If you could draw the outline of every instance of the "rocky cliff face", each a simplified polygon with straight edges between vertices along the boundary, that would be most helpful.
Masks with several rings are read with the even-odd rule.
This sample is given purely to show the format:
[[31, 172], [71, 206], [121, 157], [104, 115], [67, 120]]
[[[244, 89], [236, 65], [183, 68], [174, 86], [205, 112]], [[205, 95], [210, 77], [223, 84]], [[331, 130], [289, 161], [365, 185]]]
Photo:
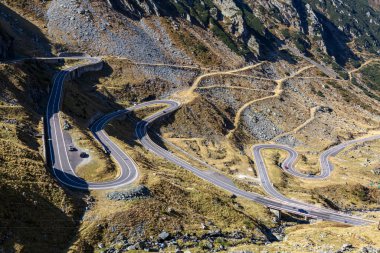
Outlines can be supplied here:
[[[380, 22], [379, 15], [373, 7], [379, 6], [379, 2], [375, 0], [348, 1], [326, 0], [322, 1], [288, 0], [284, 1], [272, 0], [260, 0], [256, 1], [250, 0], [241, 1], [231, 0], [223, 0], [169, 1], [163, 6], [160, 1], [155, 0], [143, 1], [107, 0], [113, 8], [136, 18], [141, 18], [145, 16], [158, 15], [184, 18], [190, 22], [211, 30], [220, 38], [234, 51], [239, 54], [246, 55], [253, 54], [258, 55], [277, 39], [284, 39], [304, 52], [328, 54], [341, 65], [345, 65], [349, 60], [355, 58], [346, 44], [354, 39], [357, 49], [375, 51], [379, 43], [380, 37], [379, 26]], [[312, 52], [312, 47], [317, 52]]]
[[170, 23], [175, 30], [181, 25], [196, 30], [193, 35], [202, 39], [212, 40], [215, 38], [227, 47], [238, 57], [244, 57], [247, 61], [277, 57], [280, 48], [285, 44], [318, 59], [322, 59], [327, 63], [337, 62], [342, 66], [356, 62], [354, 51], [370, 51], [375, 54], [380, 41], [380, 17], [376, 9], [379, 4], [377, 0], [342, 1], [334, 0], [198, 0], [191, 1], [183, 0], [107, 0], [103, 1], [55, 0], [39, 2], [35, 0], [34, 8], [28, 5], [38, 17], [45, 19], [51, 36], [59, 42], [75, 49], [87, 50], [93, 54], [123, 55], [139, 61], [176, 62], [191, 63], [190, 57], [186, 57], [168, 37], [165, 22]]

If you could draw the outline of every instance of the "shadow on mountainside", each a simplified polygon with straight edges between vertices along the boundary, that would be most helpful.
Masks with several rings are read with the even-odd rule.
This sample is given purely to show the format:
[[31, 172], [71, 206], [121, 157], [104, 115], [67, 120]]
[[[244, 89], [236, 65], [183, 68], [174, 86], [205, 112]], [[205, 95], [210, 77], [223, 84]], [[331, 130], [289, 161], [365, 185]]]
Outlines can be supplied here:
[[124, 108], [121, 105], [117, 104], [115, 99], [112, 94], [106, 91], [104, 93], [100, 92], [97, 88], [100, 78], [107, 76], [112, 74], [113, 70], [108, 64], [104, 63], [103, 71], [85, 73], [79, 78], [74, 81], [65, 81], [63, 102], [62, 107], [62, 111], [73, 119], [77, 125], [83, 128], [89, 127], [96, 119], [105, 114], [113, 112]]
[[350, 40], [344, 32], [340, 31], [338, 27], [334, 24], [325, 16], [319, 12], [315, 12], [318, 18], [323, 26], [323, 30], [322, 37], [326, 45], [327, 52], [330, 56], [334, 57], [337, 63], [342, 66], [345, 66], [350, 59], [358, 60], [358, 58], [347, 45], [350, 41]]
[[[15, 186], [0, 182], [0, 250], [2, 249], [6, 252], [13, 252], [13, 249], [22, 249], [21, 252], [60, 252], [66, 250], [75, 236], [78, 230], [81, 213], [75, 210], [84, 210], [85, 204], [80, 197], [83, 193], [75, 193], [75, 198], [69, 190], [65, 192], [65, 201], [53, 200], [54, 196], [49, 196], [41, 191], [49, 191], [49, 184], [38, 187], [28, 184], [19, 183], [17, 189]], [[61, 201], [61, 206], [57, 205]]]
[[49, 41], [40, 29], [35, 25], [15, 12], [11, 9], [4, 5], [5, 4], [0, 3], [0, 13], [3, 15], [0, 15], [0, 29], [10, 37], [11, 37], [12, 43], [10, 48], [13, 52], [10, 53], [8, 58], [18, 57], [33, 56], [51, 56], [52, 49], [51, 45]]
[[[98, 119], [105, 115], [125, 108], [124, 106], [118, 103], [117, 98], [109, 92], [107, 88], [97, 87], [100, 82], [100, 79], [109, 76], [113, 73], [112, 67], [105, 63], [102, 71], [89, 73], [84, 74], [81, 78], [72, 82], [70, 81], [65, 84], [65, 94], [62, 111], [71, 117], [75, 122], [77, 124], [83, 128], [88, 128]], [[105, 127], [106, 132], [110, 135], [128, 144], [130, 147], [141, 146], [135, 134], [135, 124], [143, 119], [138, 117], [136, 112], [131, 112], [109, 122]], [[130, 91], [123, 91], [130, 96], [126, 101], [144, 102], [154, 100], [156, 99], [155, 95], [148, 90], [146, 94], [138, 96]], [[166, 146], [162, 143], [163, 147]]]
[[[3, 150], [0, 155], [0, 251], [9, 252], [19, 251], [26, 252], [58, 252], [65, 251], [70, 245], [78, 231], [79, 221], [83, 214], [86, 205], [83, 199], [88, 191], [74, 192], [64, 187], [60, 187], [53, 171], [46, 167], [42, 157], [38, 151], [40, 147], [36, 134], [38, 131], [37, 127], [44, 114], [47, 100], [47, 88], [51, 82], [52, 74], [57, 66], [53, 66], [33, 61], [6, 66], [0, 70], [0, 98], [12, 99], [17, 106], [4, 107], [0, 111], [0, 118], [9, 119], [16, 118], [16, 140], [8, 141], [7, 136], [0, 135]], [[61, 176], [70, 176], [61, 172]], [[49, 177], [47, 171], [51, 172]]]
[[[53, 77], [53, 73], [60, 65], [51, 65], [38, 61], [28, 60], [4, 68], [0, 73], [0, 97], [6, 97], [7, 92], [8, 93], [12, 94], [12, 97], [18, 105], [25, 109], [24, 112], [27, 116], [27, 120], [32, 124], [16, 124], [16, 133], [19, 140], [25, 145], [37, 151], [39, 146], [35, 135], [39, 133], [36, 128], [44, 115], [48, 97], [47, 91]], [[19, 77], [16, 79], [9, 79], [13, 76]]]
[[297, 11], [300, 18], [301, 26], [305, 34], [307, 34], [309, 33], [308, 16], [307, 11], [302, 1], [303, 0], [292, 0], [292, 3], [295, 8]]

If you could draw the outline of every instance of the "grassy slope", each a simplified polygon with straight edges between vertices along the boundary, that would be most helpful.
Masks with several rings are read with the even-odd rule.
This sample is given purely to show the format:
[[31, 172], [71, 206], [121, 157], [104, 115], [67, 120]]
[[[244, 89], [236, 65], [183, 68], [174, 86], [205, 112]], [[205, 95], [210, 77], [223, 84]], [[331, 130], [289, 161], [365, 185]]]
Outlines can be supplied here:
[[[266, 227], [273, 227], [271, 216], [265, 208], [252, 202], [232, 199], [228, 194], [195, 177], [190, 173], [156, 157], [145, 151], [135, 139], [134, 132], [134, 126], [126, 119], [112, 121], [106, 129], [120, 146], [133, 157], [139, 166], [140, 176], [138, 184], [148, 185], [153, 194], [152, 198], [127, 202], [116, 202], [108, 200], [105, 196], [105, 192], [94, 193], [97, 201], [96, 206], [86, 214], [85, 222], [81, 229], [81, 238], [73, 247], [74, 251], [84, 245], [95, 245], [99, 242], [103, 242], [108, 246], [112, 243], [118, 233], [127, 237], [132, 241], [143, 238], [155, 237], [163, 230], [174, 232], [178, 231], [201, 234], [206, 232], [199, 227], [201, 223], [210, 220], [219, 228], [225, 231], [234, 231], [242, 227], [248, 238], [252, 236], [260, 240], [265, 240]], [[116, 75], [119, 81], [94, 75], [85, 75], [76, 84], [82, 91], [83, 101], [91, 101], [96, 104], [99, 110], [105, 112], [112, 110], [121, 104], [128, 105], [127, 98], [117, 96], [119, 87], [143, 85], [150, 78], [140, 74], [137, 84], [130, 79], [130, 75], [121, 75], [117, 73], [117, 65], [113, 65], [115, 70], [112, 75]], [[140, 90], [141, 93], [127, 94], [137, 100], [146, 97], [151, 91]], [[160, 108], [148, 108], [148, 110], [139, 111], [133, 116], [141, 118]], [[143, 234], [133, 236], [137, 227], [143, 227]], [[99, 227], [109, 228], [116, 227], [115, 231], [110, 233], [109, 230], [99, 231]], [[84, 110], [88, 112], [91, 108], [90, 103], [82, 103]], [[89, 119], [88, 114], [81, 119], [85, 122]], [[122, 81], [124, 77], [128, 79], [128, 83]], [[65, 104], [66, 111], [68, 111], [69, 104]], [[112, 102], [108, 98], [118, 98]], [[134, 66], [128, 66], [128, 69], [134, 69]], [[175, 210], [168, 213], [168, 209]], [[96, 89], [90, 89], [95, 86], [96, 84]]]
[[[55, 250], [63, 250], [68, 247], [75, 234], [77, 227], [77, 220], [81, 208], [84, 204], [80, 195], [74, 195], [58, 186], [46, 167], [42, 155], [42, 141], [33, 134], [42, 132], [41, 113], [44, 109], [44, 105], [46, 101], [46, 89], [50, 82], [52, 70], [49, 66], [30, 63], [28, 65], [20, 64], [14, 66], [0, 65], [0, 95], [2, 102], [0, 102], [0, 140], [1, 144], [0, 159], [0, 238], [1, 244], [0, 248], [8, 252], [12, 249], [24, 252], [51, 252]], [[13, 99], [17, 99], [18, 103], [14, 105], [10, 103]], [[17, 120], [16, 125], [6, 120]]]
[[380, 65], [379, 63], [376, 63], [369, 65], [364, 68], [361, 70], [362, 78], [365, 83], [365, 85], [373, 91], [378, 93], [376, 94], [379, 94], [380, 90], [380, 73], [379, 69]]
[[[167, 194], [170, 194], [167, 192], [173, 191], [177, 193], [177, 195], [181, 196], [181, 191], [177, 191], [170, 186], [167, 187], [168, 191], [164, 190], [163, 189], [161, 194], [158, 189], [156, 191], [156, 188], [160, 188], [163, 184], [166, 188], [167, 182], [168, 181], [165, 181], [166, 174], [161, 176], [165, 179], [163, 181], [159, 181], [157, 185], [153, 184], [157, 182], [147, 182], [157, 194], [159, 201], [160, 197], [165, 198]], [[105, 96], [109, 96], [107, 97], [112, 100], [113, 99], [109, 94], [117, 95], [117, 102], [120, 103], [128, 101], [132, 97], [128, 97], [130, 96], [124, 94], [130, 92], [126, 92], [121, 89], [117, 94], [110, 92], [108, 93], [104, 92]], [[150, 95], [150, 93], [155, 92], [157, 91], [155, 90], [149, 90], [149, 92], [145, 92], [145, 90], [141, 89], [136, 89], [139, 90], [144, 90], [142, 91], [138, 91], [138, 94], [132, 94], [135, 95], [132, 99], [139, 98], [146, 98], [141, 95]], [[153, 217], [150, 224], [153, 224], [153, 218], [155, 218], [153, 214], [157, 211], [163, 206], [159, 205], [159, 208], [156, 210], [154, 206], [151, 210], [143, 214], [148, 214], [148, 217]], [[190, 114], [187, 113], [192, 110], [194, 108], [190, 108], [189, 107], [188, 112], [183, 113], [182, 121], [183, 119], [185, 122], [189, 119], [186, 117]], [[199, 56], [203, 57], [203, 53], [205, 53], [205, 56], [208, 57], [208, 52], [204, 50], [202, 48], [197, 52], [201, 53], [196, 55]], [[223, 124], [219, 122], [223, 122], [223, 118], [218, 114], [216, 115], [217, 119], [219, 123], [220, 123], [217, 130], [221, 130], [218, 128], [223, 125]], [[95, 226], [96, 223], [91, 223], [90, 229], [88, 230], [94, 229], [92, 232], [88, 231], [91, 235], [88, 236], [90, 237], [95, 235], [90, 233], [92, 233], [96, 232], [96, 228], [91, 226], [93, 225]], [[138, 213], [143, 211], [142, 207], [146, 207], [143, 205], [139, 205], [141, 206], [137, 206], [136, 212]], [[162, 168], [163, 172], [168, 172], [164, 170], [166, 169], [170, 169], [170, 166], [166, 164], [163, 164]], [[156, 165], [156, 161], [150, 163], [146, 161], [146, 165], [153, 167]], [[210, 189], [206, 188], [208, 189], [204, 189], [205, 194], [209, 194], [213, 195], [215, 193], [213, 192], [210, 193], [206, 192]], [[153, 205], [157, 205], [157, 201], [156, 203], [154, 199], [152, 202], [148, 202]], [[137, 215], [137, 222], [142, 220], [142, 217], [141, 217]], [[92, 111], [88, 111], [85, 116], [87, 116], [91, 115]], [[188, 198], [185, 198], [184, 203], [180, 202], [181, 205], [185, 204], [185, 202], [189, 200]], [[182, 179], [187, 179], [186, 174], [185, 176], [181, 175]], [[95, 243], [98, 239], [97, 240], [91, 239], [90, 242]], [[168, 203], [173, 203], [170, 201], [175, 201], [175, 199], [173, 200], [168, 200]], [[198, 203], [204, 204], [203, 205], [208, 203], [209, 202], [206, 203], [202, 202], [203, 200]], [[216, 216], [216, 217], [219, 221], [221, 218], [220, 216]], [[152, 84], [153, 85], [149, 85], [150, 88], [156, 86]], [[131, 209], [127, 209], [124, 214], [128, 212]], [[200, 112], [199, 109], [194, 111], [196, 112]], [[169, 224], [173, 224], [175, 222], [169, 222]], [[6, 135], [6, 139], [7, 138], [11, 135]], [[206, 118], [208, 117], [204, 117], [204, 120], [207, 121]], [[183, 183], [181, 179], [179, 183]], [[207, 115], [207, 112], [204, 112], [205, 115]], [[179, 125], [184, 125], [181, 123], [181, 121]], [[210, 132], [213, 130], [209, 128]], [[191, 177], [190, 181], [194, 179], [192, 178]], [[85, 106], [89, 107], [89, 104]], [[216, 113], [212, 113], [213, 116]], [[195, 119], [197, 117], [193, 115]], [[175, 170], [179, 170], [177, 167]], [[185, 189], [187, 187], [185, 183]], [[208, 201], [211, 198], [207, 198]], [[142, 203], [146, 204], [146, 201]], [[119, 208], [119, 206], [116, 206], [116, 208]], [[260, 212], [265, 212], [261, 210], [260, 210]], [[232, 218], [235, 215], [231, 215]], [[229, 202], [228, 198], [226, 201]], [[12, 112], [12, 116], [13, 114], [15, 112]], [[109, 204], [111, 203], [107, 202], [105, 202]], [[197, 48], [194, 49], [197, 50]], [[191, 128], [191, 126], [188, 127]], [[138, 156], [138, 154], [135, 155]], [[118, 83], [117, 81], [116, 84]], [[137, 83], [140, 84], [142, 83]], [[141, 179], [144, 180], [146, 179]], [[195, 194], [198, 195], [200, 194]], [[192, 205], [191, 208], [193, 207]], [[222, 210], [217, 210], [220, 211]], [[260, 219], [262, 218], [261, 216]]]
[[[131, 243], [152, 236], [156, 238], [158, 234], [164, 230], [173, 234], [178, 233], [194, 233], [200, 236], [208, 231], [201, 229], [201, 224], [210, 221], [216, 225], [209, 229], [218, 228], [225, 232], [241, 230], [249, 237], [253, 237], [260, 241], [265, 240], [264, 230], [265, 226], [273, 226], [270, 215], [266, 209], [259, 205], [239, 199], [235, 200], [228, 194], [195, 177], [190, 173], [150, 154], [139, 146], [131, 147], [116, 139], [115, 141], [124, 148], [137, 162], [141, 176], [138, 183], [148, 186], [152, 193], [152, 198], [136, 200], [129, 202], [118, 202], [107, 200], [102, 192], [96, 193], [97, 205], [93, 210], [86, 214], [81, 236], [84, 240], [93, 245], [98, 242], [102, 242], [109, 246], [114, 242], [116, 235], [125, 236]], [[108, 229], [102, 232], [94, 229], [100, 225]], [[228, 243], [239, 244], [243, 241], [237, 241]], [[111, 227], [115, 228], [113, 232], [109, 232]], [[180, 246], [185, 246], [180, 241]], [[192, 246], [200, 246], [195, 244]]]
[[235, 250], [248, 250], [272, 252], [319, 252], [317, 251], [326, 252], [336, 252], [341, 249], [344, 244], [351, 244], [353, 248], [352, 252], [366, 252], [360, 250], [364, 247], [369, 247], [380, 248], [379, 239], [380, 234], [375, 225], [368, 227], [351, 227], [344, 225], [330, 223], [326, 222], [327, 223], [319, 223], [311, 225], [300, 225], [289, 228], [286, 231], [287, 235], [283, 242], [279, 242], [264, 246], [242, 246], [232, 249]]

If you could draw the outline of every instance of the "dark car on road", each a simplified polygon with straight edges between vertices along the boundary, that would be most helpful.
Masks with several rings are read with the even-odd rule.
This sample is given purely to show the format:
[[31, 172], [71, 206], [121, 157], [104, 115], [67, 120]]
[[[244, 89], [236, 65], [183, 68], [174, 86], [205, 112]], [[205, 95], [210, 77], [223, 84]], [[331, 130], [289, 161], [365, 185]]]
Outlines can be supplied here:
[[85, 152], [81, 152], [80, 155], [81, 158], [87, 158], [89, 155]]
[[308, 214], [308, 212], [306, 210], [302, 209], [298, 209], [299, 212], [302, 213]]

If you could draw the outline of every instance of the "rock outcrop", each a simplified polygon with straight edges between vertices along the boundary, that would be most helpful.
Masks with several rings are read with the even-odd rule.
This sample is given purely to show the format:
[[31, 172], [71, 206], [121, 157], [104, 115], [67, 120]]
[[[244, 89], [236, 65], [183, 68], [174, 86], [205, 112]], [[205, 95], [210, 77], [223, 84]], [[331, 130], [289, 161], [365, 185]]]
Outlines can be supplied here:
[[[281, 46], [281, 38], [288, 46], [296, 47], [304, 53], [320, 56], [329, 55], [340, 64], [344, 65], [355, 56], [347, 45], [349, 41], [355, 39], [357, 49], [372, 49], [380, 44], [380, 19], [373, 8], [359, 4], [351, 0], [346, 2], [330, 0], [320, 1], [285, 0], [287, 1], [271, 0], [244, 1], [230, 0], [195, 1], [175, 0], [162, 1], [154, 0], [109, 0], [95, 4], [87, 0], [82, 1], [72, 0], [51, 0], [46, 17], [50, 34], [69, 45], [100, 54], [122, 55], [137, 61], [150, 62], [154, 59], [158, 62], [172, 62], [177, 60], [178, 50], [173, 42], [164, 43], [162, 29], [166, 29], [164, 24], [159, 22], [166, 19], [177, 28], [185, 23], [191, 27], [201, 28], [214, 35], [235, 53], [245, 57], [248, 61], [258, 57], [264, 58], [275, 53], [273, 49]], [[152, 29], [157, 30], [157, 35], [150, 34]], [[357, 9], [358, 12], [349, 14], [352, 9]], [[153, 18], [156, 24], [149, 24]], [[169, 50], [167, 45], [171, 45]]]
[[225, 24], [227, 24], [228, 30], [230, 33], [237, 37], [238, 37], [242, 36], [245, 31], [245, 26], [242, 14], [242, 11], [241, 11], [233, 0], [214, 0], [213, 2], [220, 11], [222, 15], [222, 19]]
[[151, 194], [149, 189], [145, 186], [142, 185], [128, 191], [120, 192], [112, 192], [107, 194], [107, 198], [111, 200], [130, 200], [140, 198], [146, 198], [150, 196]]

